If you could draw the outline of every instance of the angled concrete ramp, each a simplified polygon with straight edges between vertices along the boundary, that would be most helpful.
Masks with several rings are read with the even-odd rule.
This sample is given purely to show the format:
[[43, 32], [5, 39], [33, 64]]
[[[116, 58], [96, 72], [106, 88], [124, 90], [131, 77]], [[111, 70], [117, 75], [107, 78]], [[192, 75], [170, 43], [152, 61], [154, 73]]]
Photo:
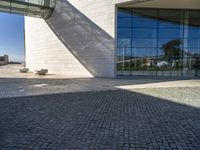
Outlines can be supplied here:
[[56, 0], [0, 0], [0, 11], [2, 12], [6, 12], [11, 13], [20, 14], [28, 16], [44, 18], [45, 19], [49, 18], [52, 13], [55, 6]]
[[[91, 1], [69, 0], [57, 0], [55, 9], [50, 18], [45, 20], [37, 18], [25, 17], [26, 57], [26, 66], [32, 70], [36, 70], [42, 68], [47, 68], [51, 74], [63, 74], [70, 77], [114, 77], [115, 65], [114, 33], [115, 29], [114, 27], [115, 7], [112, 3], [112, 1], [106, 0], [98, 0], [93, 3]], [[89, 5], [90, 9], [87, 9]], [[99, 15], [92, 15], [97, 14]]]

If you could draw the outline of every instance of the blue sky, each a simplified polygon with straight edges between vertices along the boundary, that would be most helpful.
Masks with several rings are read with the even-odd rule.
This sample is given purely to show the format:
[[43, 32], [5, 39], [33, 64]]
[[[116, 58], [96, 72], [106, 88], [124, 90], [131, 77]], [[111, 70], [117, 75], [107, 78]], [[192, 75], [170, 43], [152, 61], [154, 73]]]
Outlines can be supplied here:
[[8, 54], [10, 58], [10, 60], [15, 61], [24, 61], [24, 18], [23, 16], [15, 15], [7, 13], [0, 13], [0, 55]]

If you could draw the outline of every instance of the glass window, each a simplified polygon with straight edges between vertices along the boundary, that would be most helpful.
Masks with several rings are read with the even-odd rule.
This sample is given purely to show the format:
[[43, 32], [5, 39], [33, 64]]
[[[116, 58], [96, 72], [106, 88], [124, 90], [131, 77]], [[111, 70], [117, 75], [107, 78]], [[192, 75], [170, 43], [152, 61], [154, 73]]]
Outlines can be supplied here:
[[132, 10], [130, 9], [124, 8], [126, 9], [123, 8], [119, 8], [118, 11], [118, 17], [132, 17]]
[[192, 19], [192, 18], [199, 19], [200, 19], [200, 11], [198, 10], [191, 10], [187, 12], [189, 14], [189, 18]]
[[141, 38], [143, 39], [137, 38], [133, 38], [132, 41], [132, 46], [135, 47], [148, 47], [146, 48], [151, 47], [157, 47], [157, 39], [147, 39]]
[[175, 18], [177, 20], [181, 20], [182, 19], [184, 14], [183, 11], [184, 10], [172, 10], [164, 9], [160, 9], [159, 12], [159, 18], [166, 20], [172, 18], [170, 19]]
[[158, 9], [140, 9], [134, 8], [133, 11], [133, 17], [138, 17], [136, 16], [142, 17], [146, 17], [144, 16], [149, 17], [154, 17], [154, 18], [158, 17]]
[[[200, 38], [200, 28], [195, 28], [197, 29], [192, 28], [194, 29], [189, 28], [188, 30], [188, 37], [186, 38]], [[187, 30], [186, 33], [187, 34]], [[187, 36], [187, 35], [186, 35], [186, 36]]]
[[137, 29], [133, 28], [132, 31], [132, 37], [137, 38], [156, 38], [157, 34], [157, 30], [155, 29], [145, 29], [147, 28]]
[[159, 21], [159, 28], [170, 28], [171, 29], [176, 28], [174, 29], [179, 28], [177, 29], [182, 28], [183, 28], [183, 25], [179, 23], [172, 22], [166, 21]]
[[131, 38], [118, 38], [118, 44], [117, 42], [118, 46], [119, 47], [123, 47], [121, 48], [126, 47], [131, 47]]
[[168, 75], [172, 76], [189, 75], [195, 75], [195, 65], [199, 62], [200, 65], [200, 11], [177, 10], [159, 9], [142, 9], [138, 8], [128, 9], [123, 8], [118, 10], [118, 23], [117, 27], [118, 39], [117, 38], [118, 58], [117, 69], [119, 70], [121, 75]]
[[158, 39], [158, 48], [162, 48], [163, 46], [168, 45], [170, 47], [182, 47], [183, 43], [183, 40], [181, 38], [177, 39], [173, 39], [167, 38], [169, 39]]
[[199, 49], [200, 47], [200, 39], [186, 39], [188, 40], [184, 40], [188, 42], [184, 44], [184, 47], [189, 48], [194, 48]]
[[132, 25], [133, 23], [133, 28], [145, 28], [143, 27], [150, 28], [157, 28], [157, 20], [155, 19], [150, 18], [140, 17], [139, 16], [134, 18], [133, 18], [132, 22], [133, 21]]
[[131, 18], [122, 18], [118, 19], [118, 27], [121, 28], [131, 28]]
[[118, 48], [118, 57], [117, 70], [120, 71], [125, 71], [127, 74], [127, 70], [128, 72], [127, 76], [128, 75], [130, 74], [131, 58], [131, 49], [129, 48]]
[[131, 56], [131, 48], [118, 48], [118, 56]]
[[188, 26], [189, 24], [189, 28], [199, 28], [200, 24], [200, 19], [194, 18], [189, 18], [188, 22], [189, 22]]
[[182, 30], [178, 29], [159, 29], [158, 34], [159, 32], [159, 38], [180, 38], [183, 34], [182, 35]]
[[157, 49], [155, 48], [133, 48], [132, 51], [132, 55], [135, 57], [152, 57], [156, 56]]
[[127, 38], [130, 37], [131, 37], [131, 29], [119, 28], [118, 31], [118, 38], [123, 38], [126, 37], [124, 38], [128, 37]]

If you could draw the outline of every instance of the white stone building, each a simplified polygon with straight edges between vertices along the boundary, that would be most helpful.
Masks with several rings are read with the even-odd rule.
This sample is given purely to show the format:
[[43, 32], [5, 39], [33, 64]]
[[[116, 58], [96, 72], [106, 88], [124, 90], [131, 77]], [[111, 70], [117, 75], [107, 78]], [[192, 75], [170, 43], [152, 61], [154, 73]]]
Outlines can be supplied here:
[[[32, 70], [37, 70], [43, 68], [49, 69], [49, 73], [56, 74], [62, 74], [75, 77], [106, 77], [113, 78], [119, 76], [148, 75], [163, 76], [195, 76], [195, 71], [197, 70], [200, 59], [200, 0], [81, 0], [51, 0], [37, 5], [34, 0], [28, 1], [33, 6], [38, 5], [40, 11], [14, 8], [10, 9], [15, 13], [15, 9], [25, 14], [25, 32], [26, 66]], [[47, 6], [50, 6], [52, 13], [47, 9]], [[34, 16], [40, 16], [46, 19], [37, 18]], [[166, 65], [160, 66], [164, 61]]]

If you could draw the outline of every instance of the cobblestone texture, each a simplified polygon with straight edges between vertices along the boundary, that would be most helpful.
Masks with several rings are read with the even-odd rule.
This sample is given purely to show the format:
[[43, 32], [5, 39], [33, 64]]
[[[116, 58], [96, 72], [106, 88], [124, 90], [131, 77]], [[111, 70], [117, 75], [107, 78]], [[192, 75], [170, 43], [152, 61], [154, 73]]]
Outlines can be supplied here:
[[150, 95], [152, 96], [161, 98], [166, 99], [170, 101], [179, 103], [189, 105], [191, 106], [200, 108], [200, 87], [169, 87], [167, 88], [160, 88], [138, 89], [132, 89], [131, 91], [137, 92], [143, 94]]
[[36, 149], [60, 150], [71, 149], [69, 150], [78, 149], [91, 150], [96, 149], [109, 150], [113, 149], [118, 150], [149, 149], [179, 149], [183, 150], [196, 149], [200, 149], [200, 108], [169, 101], [133, 92], [117, 90], [112, 91], [86, 92], [48, 95], [27, 97], [9, 98], [0, 99], [0, 149], [23, 149], [27, 150], [31, 149], [38, 150]]

